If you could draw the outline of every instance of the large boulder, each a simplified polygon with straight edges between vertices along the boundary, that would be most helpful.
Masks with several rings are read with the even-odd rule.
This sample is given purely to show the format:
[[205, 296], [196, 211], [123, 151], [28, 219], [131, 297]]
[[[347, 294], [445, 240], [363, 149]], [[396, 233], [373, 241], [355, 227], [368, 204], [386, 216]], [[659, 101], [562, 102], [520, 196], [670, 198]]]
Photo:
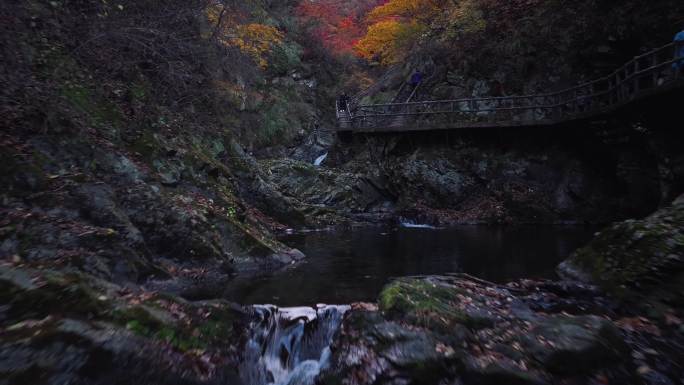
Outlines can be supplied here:
[[49, 272], [16, 265], [0, 267], [0, 383], [9, 385], [30, 383], [53, 384], [211, 384], [234, 383], [237, 364], [236, 347], [246, 322], [246, 313], [236, 306], [223, 301], [201, 302], [188, 302], [176, 297], [116, 285], [87, 274]]
[[369, 306], [351, 312], [333, 346], [333, 365], [322, 377], [321, 383], [357, 385], [368, 384], [507, 384], [598, 383], [606, 375], [629, 382], [631, 377], [629, 351], [618, 328], [609, 319], [588, 315], [571, 315], [562, 310], [556, 313], [533, 309], [528, 303], [536, 301], [535, 295], [544, 289], [538, 285], [498, 286], [465, 276], [431, 276], [422, 278], [399, 279], [385, 287], [380, 296], [377, 309]]
[[670, 205], [641, 220], [629, 220], [615, 224], [597, 234], [594, 240], [576, 252], [559, 266], [559, 273], [566, 278], [595, 282], [609, 292], [624, 299], [632, 299], [637, 300], [646, 297], [681, 307], [684, 302], [684, 194]]

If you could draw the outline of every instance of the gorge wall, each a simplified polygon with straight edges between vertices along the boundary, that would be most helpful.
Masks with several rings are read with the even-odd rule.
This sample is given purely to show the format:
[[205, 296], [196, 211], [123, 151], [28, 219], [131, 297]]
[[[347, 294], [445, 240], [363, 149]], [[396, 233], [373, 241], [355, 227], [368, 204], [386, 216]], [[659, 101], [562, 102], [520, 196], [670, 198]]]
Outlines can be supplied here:
[[[642, 216], [682, 191], [681, 135], [669, 121], [677, 112], [676, 98], [643, 109], [654, 114], [627, 117], [586, 127], [566, 127], [563, 134], [534, 131], [365, 136], [340, 141], [333, 133], [334, 97], [341, 89], [356, 90], [385, 71], [348, 58], [337, 59], [307, 35], [294, 14], [295, 1], [110, 1], [4, 1], [0, 7], [2, 55], [0, 66], [0, 316], [0, 383], [40, 383], [109, 384], [114, 383], [215, 384], [238, 383], [237, 368], [249, 319], [245, 309], [219, 297], [225, 283], [237, 276], [283, 268], [306, 257], [277, 240], [275, 234], [286, 229], [394, 221], [401, 217], [438, 224], [465, 223], [561, 223], [606, 222], [630, 216]], [[435, 67], [424, 97], [480, 95], [494, 89], [495, 79], [509, 94], [566, 85], [575, 73], [591, 76], [599, 70], [583, 70], [581, 57], [569, 56], [579, 45], [588, 44], [581, 52], [605, 52], [601, 42], [586, 43], [599, 34], [610, 41], [611, 66], [643, 47], [671, 38], [671, 25], [682, 6], [680, 1], [649, 2], [644, 15], [667, 14], [667, 23], [655, 23], [649, 15], [633, 25], [622, 16], [635, 14], [636, 0], [609, 8], [610, 2], [583, 1], [568, 10], [576, 15], [592, 12], [591, 23], [610, 13], [606, 28], [620, 33], [559, 27], [543, 40], [532, 34], [540, 23], [559, 25], [544, 16], [566, 2], [550, 2], [532, 15], [524, 34], [506, 42], [505, 57], [521, 59], [509, 68], [483, 67], [479, 74], [472, 69], [499, 46], [476, 46], [488, 33], [486, 29], [459, 51], [443, 49], [460, 46], [462, 39], [413, 51], [371, 101], [389, 96], [415, 67]], [[549, 67], [527, 68], [533, 57], [563, 71], [545, 77]], [[312, 165], [313, 160], [327, 152], [322, 168]], [[547, 47], [549, 41], [563, 41], [563, 50]], [[433, 52], [459, 52], [442, 57]]]

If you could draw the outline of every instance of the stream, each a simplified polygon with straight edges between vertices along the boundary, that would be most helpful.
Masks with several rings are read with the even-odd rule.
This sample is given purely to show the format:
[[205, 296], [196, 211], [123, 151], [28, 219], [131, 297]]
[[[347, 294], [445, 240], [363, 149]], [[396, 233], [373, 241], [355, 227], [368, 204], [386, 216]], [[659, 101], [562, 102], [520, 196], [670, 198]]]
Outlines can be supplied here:
[[342, 322], [342, 318], [349, 306], [320, 305], [315, 307], [278, 308], [274, 306], [255, 305], [253, 309], [253, 320], [250, 326], [249, 338], [246, 344], [240, 369], [240, 377], [245, 385], [311, 385], [318, 374], [329, 365], [330, 347], [334, 334]]
[[296, 233], [282, 237], [282, 242], [303, 252], [308, 256], [303, 261], [283, 271], [263, 276], [240, 278], [232, 281], [225, 294], [226, 299], [245, 304], [272, 304], [280, 306], [312, 306], [319, 303], [346, 304], [362, 301], [375, 301], [382, 288], [393, 277], [463, 272], [498, 283], [521, 278], [554, 278], [556, 266], [576, 249], [590, 240], [597, 228], [580, 226], [462, 226], [439, 229], [424, 228], [414, 224], [407, 224], [411, 227], [386, 228], [372, 227], [321, 232]]
[[395, 228], [372, 227], [331, 232], [311, 232], [292, 234], [283, 237], [282, 241], [303, 251], [308, 256], [304, 261], [286, 270], [265, 276], [235, 279], [224, 293], [228, 299], [252, 306], [252, 318], [239, 375], [244, 385], [312, 385], [318, 374], [330, 364], [330, 344], [350, 305], [324, 305], [320, 303], [345, 304], [362, 301], [374, 301], [381, 290], [393, 277], [464, 272], [484, 279], [500, 282], [518, 278], [551, 278], [558, 263], [591, 238], [596, 228], [573, 226], [524, 226], [516, 227], [466, 226], [440, 229], [411, 223]]

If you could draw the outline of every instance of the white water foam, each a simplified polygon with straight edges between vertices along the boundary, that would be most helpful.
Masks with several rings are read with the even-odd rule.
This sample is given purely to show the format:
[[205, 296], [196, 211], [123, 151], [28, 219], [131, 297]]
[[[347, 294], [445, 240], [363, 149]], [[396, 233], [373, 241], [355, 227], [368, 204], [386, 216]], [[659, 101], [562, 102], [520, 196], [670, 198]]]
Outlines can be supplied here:
[[251, 334], [245, 348], [245, 353], [240, 369], [240, 377], [246, 385], [312, 385], [319, 372], [327, 367], [330, 357], [330, 346], [334, 335], [341, 323], [344, 313], [349, 310], [349, 306], [318, 305], [316, 308], [306, 307], [280, 308], [270, 305], [255, 305], [253, 309], [255, 318], [251, 325]]
[[314, 166], [320, 166], [327, 157], [328, 155], [328, 153], [327, 152], [315, 159], [314, 164]]
[[419, 224], [414, 221], [403, 218], [400, 218], [400, 226], [406, 228], [410, 228], [431, 229], [438, 229], [438, 227], [426, 224]]

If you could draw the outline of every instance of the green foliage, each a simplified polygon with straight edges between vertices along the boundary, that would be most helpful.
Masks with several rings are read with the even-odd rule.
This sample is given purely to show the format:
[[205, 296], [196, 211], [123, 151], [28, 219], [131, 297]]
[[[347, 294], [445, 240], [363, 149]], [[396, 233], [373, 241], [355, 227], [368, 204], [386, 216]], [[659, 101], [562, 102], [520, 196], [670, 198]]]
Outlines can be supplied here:
[[81, 84], [67, 83], [61, 90], [62, 96], [74, 107], [79, 111], [86, 114], [90, 119], [92, 124], [99, 127], [107, 125], [117, 126], [123, 119], [122, 115], [115, 105], [109, 102]]
[[262, 123], [257, 135], [258, 144], [266, 145], [275, 143], [288, 129], [288, 125], [287, 114], [288, 114], [287, 105], [283, 103], [274, 103], [266, 110], [265, 110], [262, 116]]
[[271, 73], [278, 76], [282, 76], [287, 74], [291, 71], [301, 66], [301, 57], [303, 50], [301, 46], [293, 42], [284, 42], [275, 46], [270, 54], [270, 65], [269, 69]]

